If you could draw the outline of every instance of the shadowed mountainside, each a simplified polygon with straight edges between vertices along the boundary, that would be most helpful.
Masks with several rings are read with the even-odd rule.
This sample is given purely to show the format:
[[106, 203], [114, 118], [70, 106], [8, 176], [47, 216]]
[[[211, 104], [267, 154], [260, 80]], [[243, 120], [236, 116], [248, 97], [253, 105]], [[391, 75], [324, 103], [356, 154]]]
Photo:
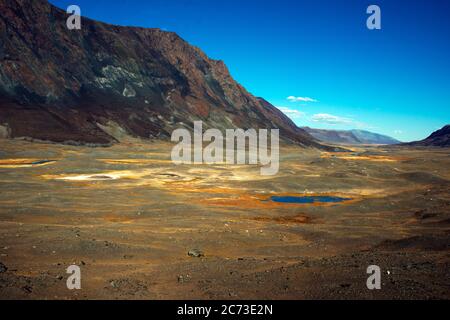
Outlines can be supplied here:
[[450, 125], [446, 125], [441, 129], [437, 131], [432, 134], [427, 138], [421, 141], [418, 141], [405, 144], [403, 145], [410, 146], [427, 146], [446, 147], [450, 147]]
[[303, 129], [315, 138], [323, 142], [327, 143], [342, 144], [365, 145], [386, 145], [397, 144], [401, 142], [397, 140], [388, 136], [383, 135], [362, 130], [352, 130], [348, 131], [338, 130], [328, 130], [316, 129], [305, 127], [301, 129]]
[[109, 144], [118, 141], [120, 135], [127, 134], [137, 137], [167, 139], [175, 127], [191, 127], [194, 120], [203, 120], [206, 128], [279, 128], [283, 140], [305, 146], [325, 148], [303, 130], [299, 128], [285, 115], [265, 100], [254, 97], [232, 78], [224, 62], [210, 59], [199, 49], [190, 45], [174, 33], [134, 27], [119, 27], [82, 18], [82, 30], [68, 30], [66, 24], [67, 14], [44, 0], [29, 1], [21, 0], [1, 0], [0, 5], [0, 114], [0, 137], [22, 137], [59, 142], [70, 142], [98, 144]]

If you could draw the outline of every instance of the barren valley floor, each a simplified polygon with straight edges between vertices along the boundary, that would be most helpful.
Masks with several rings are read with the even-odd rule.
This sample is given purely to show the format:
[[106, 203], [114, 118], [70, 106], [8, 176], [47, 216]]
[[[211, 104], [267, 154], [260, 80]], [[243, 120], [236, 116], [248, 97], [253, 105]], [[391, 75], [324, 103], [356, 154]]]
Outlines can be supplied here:
[[[417, 299], [450, 298], [450, 149], [359, 147], [350, 152], [333, 154], [290, 146], [282, 146], [280, 173], [272, 177], [261, 176], [258, 166], [196, 165], [174, 166], [170, 160], [171, 143], [128, 142], [106, 148], [92, 148], [9, 140], [0, 140], [0, 263], [0, 299], [352, 299]], [[301, 196], [305, 195], [337, 196], [353, 200], [332, 204], [293, 204], [272, 202], [270, 196]], [[82, 290], [69, 291], [66, 286], [66, 268], [73, 264], [80, 265], [82, 274]], [[368, 265], [379, 265], [382, 270], [382, 290], [369, 291], [366, 286]], [[194, 249], [201, 250], [205, 256], [193, 257], [187, 253]]]

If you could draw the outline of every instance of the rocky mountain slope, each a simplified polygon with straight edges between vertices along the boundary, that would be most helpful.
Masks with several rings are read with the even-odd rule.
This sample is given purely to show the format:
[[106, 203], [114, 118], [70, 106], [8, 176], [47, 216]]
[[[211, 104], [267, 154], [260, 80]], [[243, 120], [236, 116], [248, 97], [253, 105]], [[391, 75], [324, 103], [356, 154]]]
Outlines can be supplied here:
[[386, 145], [397, 144], [401, 142], [397, 140], [388, 136], [378, 134], [367, 131], [361, 130], [352, 130], [348, 131], [334, 130], [328, 130], [316, 129], [305, 127], [301, 129], [303, 129], [315, 138], [326, 143], [341, 144], [368, 145]]
[[203, 120], [206, 128], [279, 128], [282, 139], [305, 146], [323, 147], [282, 113], [265, 100], [254, 97], [232, 78], [225, 64], [221, 61], [210, 59], [199, 49], [190, 45], [174, 33], [153, 29], [115, 26], [82, 18], [82, 30], [68, 30], [66, 24], [67, 14], [44, 0], [0, 0], [0, 135], [4, 137], [27, 137], [58, 142], [77, 142], [97, 144], [109, 144], [117, 141], [121, 133], [144, 138], [169, 138], [173, 129], [182, 126], [191, 127], [194, 120]]
[[432, 134], [427, 138], [421, 141], [414, 142], [406, 144], [404, 145], [415, 146], [427, 146], [446, 147], [450, 147], [450, 125], [446, 125], [441, 129], [437, 131]]

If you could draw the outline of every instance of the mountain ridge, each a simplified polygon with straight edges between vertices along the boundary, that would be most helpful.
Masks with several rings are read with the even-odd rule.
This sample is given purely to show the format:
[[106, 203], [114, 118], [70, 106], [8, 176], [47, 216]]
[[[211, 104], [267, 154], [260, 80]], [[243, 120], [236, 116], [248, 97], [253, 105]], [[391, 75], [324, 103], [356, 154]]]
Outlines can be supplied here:
[[450, 147], [450, 125], [447, 125], [442, 128], [432, 133], [430, 136], [423, 140], [402, 144], [405, 146], [424, 146], [445, 147]]
[[110, 131], [119, 130], [136, 137], [168, 139], [175, 127], [191, 127], [195, 120], [205, 121], [205, 128], [211, 127], [223, 130], [233, 128], [256, 128], [279, 129], [283, 140], [303, 146], [330, 149], [318, 142], [267, 101], [253, 96], [240, 84], [235, 81], [223, 61], [210, 59], [202, 50], [189, 44], [176, 34], [153, 28], [129, 27], [116, 26], [82, 17], [82, 30], [68, 30], [66, 26], [67, 13], [44, 0], [30, 2], [23, 0], [3, 0], [0, 4], [0, 111], [0, 134], [12, 138], [22, 137], [64, 143], [68, 141], [92, 144], [111, 144], [119, 141]]
[[401, 142], [389, 136], [379, 134], [364, 130], [334, 130], [316, 129], [308, 127], [301, 127], [308, 133], [318, 140], [327, 143], [339, 144], [370, 145], [388, 145], [397, 144]]

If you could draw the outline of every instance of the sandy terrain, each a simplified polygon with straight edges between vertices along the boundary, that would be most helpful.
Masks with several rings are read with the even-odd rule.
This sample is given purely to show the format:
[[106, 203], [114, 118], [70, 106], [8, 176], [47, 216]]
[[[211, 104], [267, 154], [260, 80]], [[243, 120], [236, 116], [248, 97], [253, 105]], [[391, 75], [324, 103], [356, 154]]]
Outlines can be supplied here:
[[[337, 299], [366, 298], [423, 299], [450, 298], [450, 149], [359, 148], [347, 153], [335, 154], [284, 146], [281, 151], [281, 166], [279, 174], [273, 177], [262, 177], [258, 166], [197, 165], [175, 166], [170, 160], [171, 144], [130, 142], [107, 148], [92, 148], [0, 140], [0, 299]], [[272, 195], [320, 195], [341, 196], [352, 200], [337, 204], [283, 204], [270, 201]], [[82, 290], [69, 291], [66, 287], [66, 268], [73, 264], [80, 265], [82, 274]], [[381, 290], [371, 291], [366, 288], [366, 268], [374, 263], [383, 270]], [[192, 249], [202, 250], [204, 257], [192, 257], [187, 254]]]

